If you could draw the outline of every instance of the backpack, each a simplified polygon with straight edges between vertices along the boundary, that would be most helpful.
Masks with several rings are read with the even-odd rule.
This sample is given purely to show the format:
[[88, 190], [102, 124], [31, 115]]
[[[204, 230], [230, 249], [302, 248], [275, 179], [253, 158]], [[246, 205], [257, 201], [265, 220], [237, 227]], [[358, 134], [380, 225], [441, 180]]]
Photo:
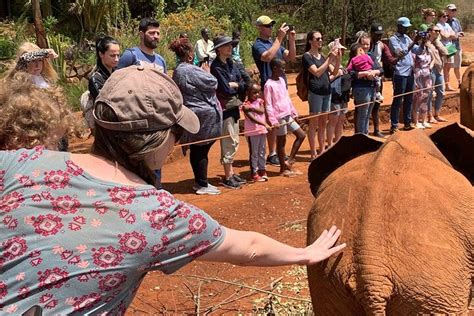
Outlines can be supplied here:
[[297, 94], [299, 98], [303, 101], [307, 101], [308, 99], [308, 85], [306, 72], [303, 68], [298, 74], [296, 78], [296, 82]]
[[302, 67], [296, 78], [296, 82], [297, 94], [299, 98], [303, 101], [307, 101], [308, 99], [308, 95], [309, 89], [308, 85], [309, 77], [307, 72], [304, 66], [303, 59], [302, 61]]

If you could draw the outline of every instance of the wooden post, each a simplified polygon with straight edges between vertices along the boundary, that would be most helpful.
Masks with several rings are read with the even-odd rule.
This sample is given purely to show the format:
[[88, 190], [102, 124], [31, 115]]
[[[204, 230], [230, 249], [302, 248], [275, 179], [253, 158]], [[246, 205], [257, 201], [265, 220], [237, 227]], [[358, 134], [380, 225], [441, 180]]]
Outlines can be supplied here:
[[41, 12], [40, 1], [38, 0], [32, 0], [32, 5], [34, 20], [34, 24], [36, 36], [37, 44], [40, 48], [48, 48], [48, 42], [47, 44], [46, 34], [42, 20], [42, 16]]

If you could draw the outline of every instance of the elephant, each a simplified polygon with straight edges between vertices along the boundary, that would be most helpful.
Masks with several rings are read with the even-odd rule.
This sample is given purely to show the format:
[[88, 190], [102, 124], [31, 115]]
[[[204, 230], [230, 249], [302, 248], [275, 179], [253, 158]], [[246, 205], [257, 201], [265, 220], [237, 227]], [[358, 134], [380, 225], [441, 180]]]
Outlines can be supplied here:
[[307, 220], [307, 241], [310, 245], [324, 228], [334, 224], [342, 230], [341, 241], [348, 245], [341, 253], [313, 266], [307, 266], [309, 287], [315, 315], [376, 315], [467, 314], [471, 298], [470, 291], [474, 277], [474, 165], [474, 133], [456, 123], [436, 131], [430, 138], [421, 130], [394, 133], [385, 143], [361, 134], [343, 138], [329, 150], [311, 163], [308, 172], [310, 187], [315, 199]]
[[471, 64], [466, 70], [463, 75], [460, 90], [460, 104], [461, 124], [473, 130], [474, 130], [474, 63]]

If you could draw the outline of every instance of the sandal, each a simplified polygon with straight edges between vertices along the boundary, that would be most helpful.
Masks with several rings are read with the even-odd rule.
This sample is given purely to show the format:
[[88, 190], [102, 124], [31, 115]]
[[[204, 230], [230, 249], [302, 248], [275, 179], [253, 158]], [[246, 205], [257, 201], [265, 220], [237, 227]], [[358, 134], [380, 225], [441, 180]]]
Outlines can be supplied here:
[[447, 122], [447, 119], [444, 118], [439, 116], [435, 116], [435, 119], [439, 122]]

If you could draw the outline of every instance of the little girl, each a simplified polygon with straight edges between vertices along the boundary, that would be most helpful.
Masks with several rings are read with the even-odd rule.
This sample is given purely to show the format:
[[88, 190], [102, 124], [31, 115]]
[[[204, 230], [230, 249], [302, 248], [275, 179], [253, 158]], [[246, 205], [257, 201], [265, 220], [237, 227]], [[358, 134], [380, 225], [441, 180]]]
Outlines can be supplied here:
[[[288, 94], [285, 81], [283, 78], [285, 66], [285, 62], [278, 58], [271, 59], [270, 66], [272, 71], [272, 75], [267, 81], [264, 88], [264, 96], [268, 118], [273, 127], [278, 127], [277, 136], [277, 152], [280, 162], [285, 162], [280, 164], [280, 175], [290, 177], [302, 173], [291, 168], [294, 163], [296, 155], [305, 138], [305, 133], [294, 119], [298, 115], [294, 107]], [[296, 137], [292, 147], [288, 161], [285, 161], [285, 156], [286, 135], [288, 131], [293, 133]]]
[[416, 90], [413, 96], [413, 104], [412, 115], [413, 121], [416, 125], [416, 128], [422, 129], [427, 128], [432, 128], [431, 124], [427, 122], [426, 117], [428, 106], [428, 99], [432, 85], [431, 70], [434, 65], [434, 61], [426, 45], [427, 37], [422, 39], [421, 49], [423, 49], [421, 54], [413, 54], [415, 71], [414, 69], [415, 86]]
[[266, 123], [264, 101], [260, 96], [261, 86], [253, 82], [248, 89], [248, 98], [241, 107], [245, 115], [245, 120], [244, 124], [249, 146], [249, 157], [251, 169], [251, 181], [259, 182], [268, 181], [268, 177], [265, 169], [266, 161], [265, 157], [266, 149], [266, 139], [267, 129], [272, 128]]
[[[350, 61], [347, 68], [348, 72], [355, 71], [360, 72], [364, 71], [368, 71], [373, 69], [374, 62], [372, 59], [364, 50], [359, 44], [354, 47], [356, 51], [354, 56]], [[383, 101], [383, 97], [380, 91], [381, 85], [381, 78], [376, 76], [375, 80], [376, 84], [376, 88], [375, 99], [378, 101]]]

